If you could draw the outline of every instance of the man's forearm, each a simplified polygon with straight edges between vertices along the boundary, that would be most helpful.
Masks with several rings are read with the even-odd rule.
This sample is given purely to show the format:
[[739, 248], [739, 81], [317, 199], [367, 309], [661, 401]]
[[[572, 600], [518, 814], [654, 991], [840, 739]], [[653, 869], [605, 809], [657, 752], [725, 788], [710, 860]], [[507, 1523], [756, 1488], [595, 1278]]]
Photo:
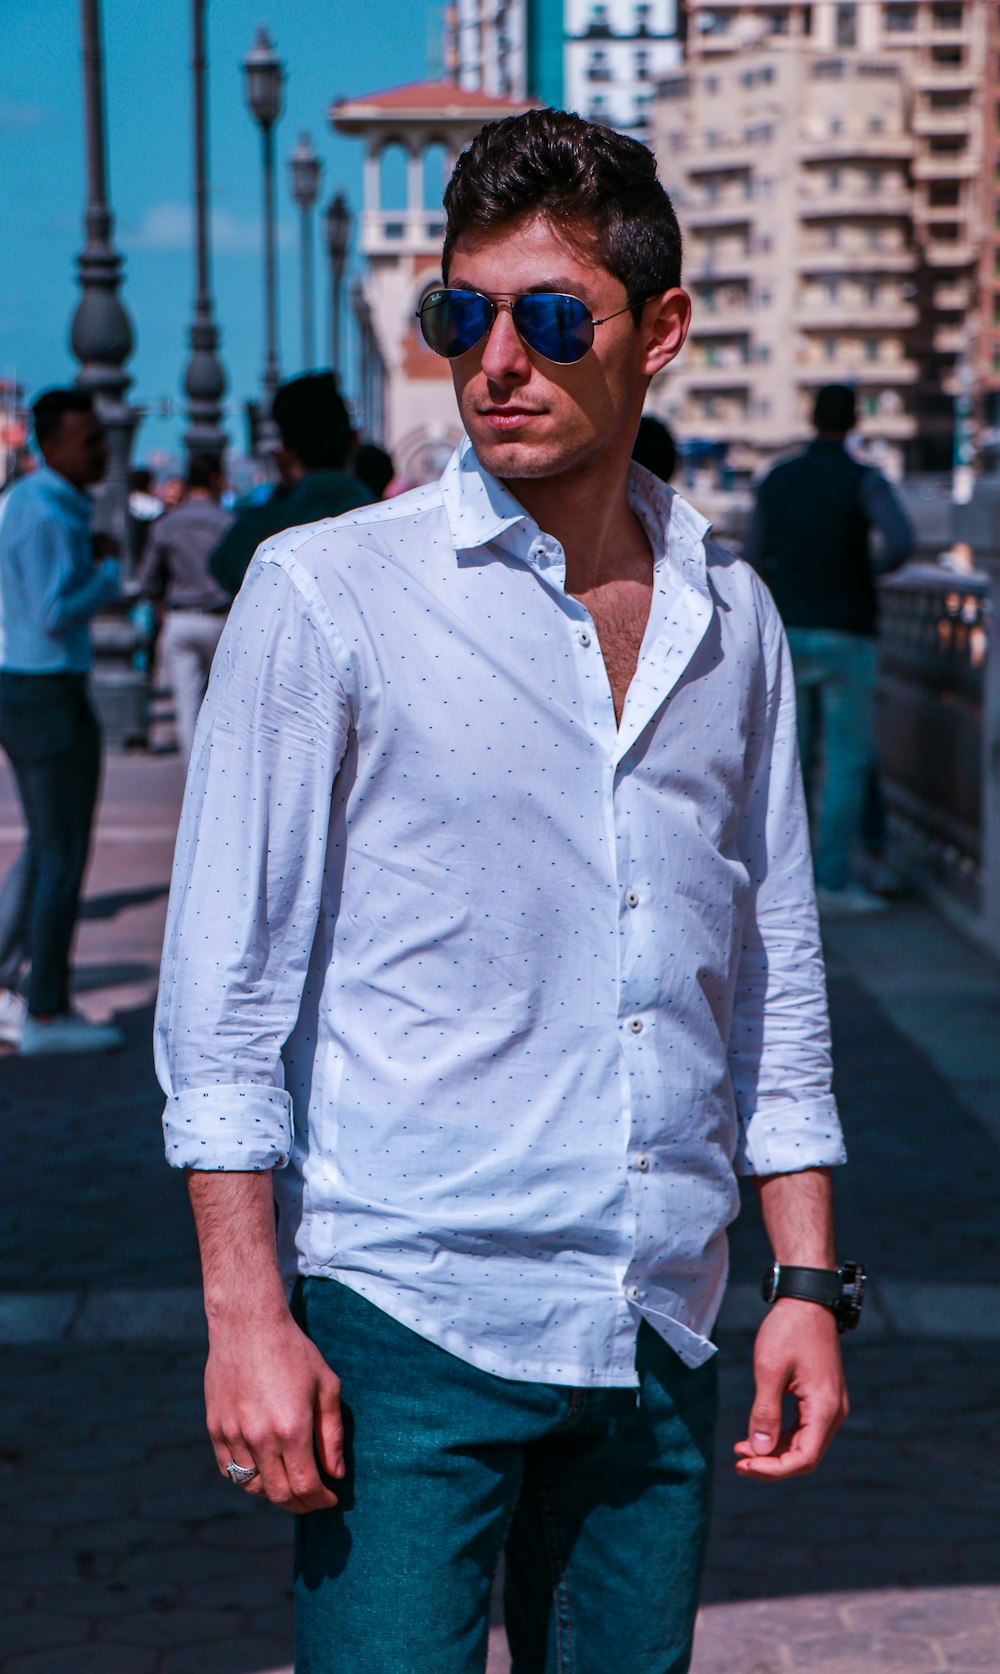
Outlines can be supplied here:
[[758, 1177], [754, 1181], [764, 1222], [776, 1261], [787, 1264], [831, 1269], [837, 1265], [831, 1176], [829, 1169], [817, 1168], [799, 1172]]
[[256, 1316], [285, 1313], [287, 1306], [276, 1254], [273, 1188], [270, 1171], [240, 1173], [190, 1171], [188, 1181], [201, 1258], [206, 1314], [210, 1328], [215, 1321], [224, 1322], [238, 1311], [244, 1318], [250, 1304]]

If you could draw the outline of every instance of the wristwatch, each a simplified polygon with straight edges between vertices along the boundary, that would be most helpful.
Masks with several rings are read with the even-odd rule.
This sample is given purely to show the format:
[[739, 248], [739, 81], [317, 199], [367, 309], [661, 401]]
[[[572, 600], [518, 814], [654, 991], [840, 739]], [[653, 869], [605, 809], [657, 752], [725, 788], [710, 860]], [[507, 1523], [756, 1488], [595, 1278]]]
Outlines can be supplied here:
[[783, 1298], [804, 1300], [827, 1307], [834, 1313], [839, 1333], [857, 1328], [860, 1320], [867, 1274], [865, 1265], [855, 1262], [844, 1262], [834, 1270], [785, 1265], [775, 1262], [764, 1274], [760, 1291], [765, 1302], [772, 1303]]

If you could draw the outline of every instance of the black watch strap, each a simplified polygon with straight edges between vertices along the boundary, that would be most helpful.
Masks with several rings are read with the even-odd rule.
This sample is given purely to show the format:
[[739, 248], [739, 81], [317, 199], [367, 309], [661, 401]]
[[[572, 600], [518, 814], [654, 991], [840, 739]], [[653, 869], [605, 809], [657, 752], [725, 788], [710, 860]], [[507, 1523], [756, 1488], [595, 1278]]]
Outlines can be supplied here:
[[827, 1307], [835, 1314], [839, 1331], [855, 1329], [860, 1319], [867, 1270], [860, 1263], [845, 1262], [835, 1269], [820, 1269], [775, 1263], [765, 1273], [761, 1288], [763, 1299], [769, 1303], [786, 1298], [808, 1301]]

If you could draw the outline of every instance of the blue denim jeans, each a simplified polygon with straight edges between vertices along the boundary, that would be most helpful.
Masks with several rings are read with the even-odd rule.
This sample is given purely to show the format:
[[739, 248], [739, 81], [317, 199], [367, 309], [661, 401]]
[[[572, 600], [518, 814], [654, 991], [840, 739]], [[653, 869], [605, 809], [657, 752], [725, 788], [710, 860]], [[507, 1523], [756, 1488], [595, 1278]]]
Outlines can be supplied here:
[[690, 1371], [644, 1322], [636, 1344], [640, 1389], [582, 1389], [507, 1380], [482, 1371], [426, 1341], [336, 1281], [308, 1278], [297, 1288], [295, 1312], [341, 1379], [347, 1434], [347, 1472], [337, 1508], [297, 1519], [295, 1674], [483, 1674], [487, 1651], [489, 1598], [501, 1552], [506, 1549], [505, 1613], [514, 1674], [683, 1674], [688, 1668], [707, 1529], [716, 1398], [715, 1361]]
[[[876, 668], [876, 643], [869, 636], [828, 629], [790, 628], [788, 634], [796, 685], [799, 746], [807, 795], [811, 795], [815, 877], [819, 887], [832, 890], [843, 889], [851, 880], [851, 856], [860, 828], [874, 746]], [[818, 787], [816, 782], [820, 742], [824, 764]]]

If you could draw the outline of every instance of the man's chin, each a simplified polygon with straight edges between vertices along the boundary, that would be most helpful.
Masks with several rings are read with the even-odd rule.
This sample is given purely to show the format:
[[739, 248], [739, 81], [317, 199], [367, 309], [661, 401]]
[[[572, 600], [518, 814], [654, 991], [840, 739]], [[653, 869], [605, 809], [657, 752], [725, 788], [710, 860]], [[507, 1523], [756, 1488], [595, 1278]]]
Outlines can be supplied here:
[[483, 437], [472, 435], [470, 439], [482, 467], [490, 474], [504, 480], [535, 479], [559, 474], [563, 467], [561, 462], [551, 457], [551, 451], [515, 438]]

